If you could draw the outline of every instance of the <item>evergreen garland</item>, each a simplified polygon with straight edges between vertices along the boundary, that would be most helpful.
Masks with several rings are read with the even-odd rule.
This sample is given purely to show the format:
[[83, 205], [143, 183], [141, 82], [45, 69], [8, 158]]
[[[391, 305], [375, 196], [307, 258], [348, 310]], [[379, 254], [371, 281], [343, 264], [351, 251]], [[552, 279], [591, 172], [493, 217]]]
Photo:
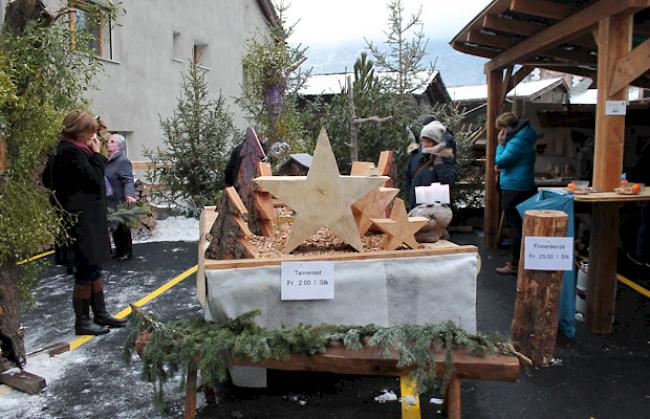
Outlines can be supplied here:
[[[226, 382], [231, 359], [246, 358], [256, 362], [272, 359], [286, 360], [292, 355], [314, 355], [325, 352], [331, 343], [342, 343], [347, 349], [358, 350], [365, 346], [380, 349], [381, 356], [387, 357], [394, 351], [398, 356], [398, 368], [416, 366], [411, 375], [417, 382], [419, 392], [424, 392], [428, 389], [439, 388], [444, 392], [453, 374], [453, 349], [463, 348], [478, 356], [500, 353], [525, 358], [515, 350], [509, 340], [501, 335], [488, 336], [468, 333], [452, 322], [422, 325], [403, 325], [384, 327], [374, 325], [360, 326], [325, 325], [288, 328], [266, 329], [256, 325], [252, 319], [261, 314], [259, 310], [251, 311], [220, 325], [202, 320], [180, 320], [165, 324], [131, 306], [133, 311], [130, 317], [132, 327], [124, 347], [124, 358], [129, 363], [141, 334], [148, 334], [148, 341], [142, 352], [143, 368], [142, 378], [156, 387], [156, 403], [162, 404], [164, 383], [180, 371], [184, 378], [190, 366], [200, 369], [205, 382]], [[441, 380], [436, 380], [436, 366], [431, 347], [446, 348], [445, 362], [446, 368]]]
[[139, 226], [141, 223], [151, 212], [150, 208], [143, 206], [136, 205], [134, 206], [127, 206], [123, 204], [119, 204], [116, 209], [108, 208], [108, 214], [107, 218], [109, 226], [113, 229], [117, 228], [120, 225], [126, 225], [132, 228]]

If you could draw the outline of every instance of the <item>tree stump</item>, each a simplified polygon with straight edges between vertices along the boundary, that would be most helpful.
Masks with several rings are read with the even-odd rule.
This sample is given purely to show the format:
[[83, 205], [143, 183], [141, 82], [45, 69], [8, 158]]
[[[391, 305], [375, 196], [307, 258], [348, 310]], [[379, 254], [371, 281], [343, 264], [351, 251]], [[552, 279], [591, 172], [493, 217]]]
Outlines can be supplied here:
[[229, 187], [225, 189], [221, 199], [217, 207], [218, 216], [210, 232], [212, 239], [207, 249], [205, 254], [207, 258], [220, 260], [229, 259], [236, 259], [255, 258], [257, 253], [253, 245], [249, 243], [247, 239], [252, 235], [245, 220], [247, 213], [246, 208], [233, 187]]
[[0, 341], [2, 344], [0, 347], [0, 372], [15, 367], [22, 367], [26, 360], [23, 337], [23, 331], [21, 327], [21, 300], [18, 285], [18, 269], [14, 260], [9, 259], [6, 263], [0, 266]]
[[[275, 212], [273, 204], [273, 199], [271, 194], [267, 192], [260, 186], [254, 183], [253, 186], [255, 201], [253, 217], [255, 218], [255, 222], [250, 225], [252, 230], [255, 234], [267, 237], [273, 237], [273, 220], [275, 217]], [[259, 162], [257, 166], [257, 177], [264, 176], [272, 176], [271, 166], [270, 163]]]
[[528, 210], [525, 215], [517, 283], [515, 308], [512, 326], [512, 341], [516, 349], [533, 360], [534, 366], [541, 366], [549, 363], [553, 358], [559, 318], [559, 303], [563, 272], [559, 271], [524, 270], [525, 246], [525, 237], [532, 236], [555, 237], [565, 237], [569, 218], [565, 212], [553, 210]]

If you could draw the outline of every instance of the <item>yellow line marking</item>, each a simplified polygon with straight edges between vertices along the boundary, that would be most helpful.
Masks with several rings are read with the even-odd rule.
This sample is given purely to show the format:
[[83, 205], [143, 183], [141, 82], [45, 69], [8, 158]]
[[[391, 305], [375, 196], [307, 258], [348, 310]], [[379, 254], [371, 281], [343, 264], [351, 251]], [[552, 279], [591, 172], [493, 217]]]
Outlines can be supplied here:
[[[417, 390], [417, 385], [416, 380], [412, 379], [407, 375], [400, 376], [401, 405], [402, 419], [421, 419], [420, 406], [420, 402]], [[407, 396], [412, 396], [415, 400], [415, 404], [408, 403]]]
[[50, 250], [31, 257], [27, 259], [22, 260], [16, 263], [18, 264], [16, 265], [20, 265], [28, 263], [42, 258], [51, 255], [55, 253], [55, 251], [54, 250]]
[[[133, 304], [137, 307], [141, 307], [159, 296], [191, 275], [197, 272], [199, 265], [195, 265], [184, 272], [183, 272]], [[71, 351], [78, 348], [89, 341], [94, 338], [94, 336], [88, 335], [84, 335], [70, 342], [70, 349]], [[130, 306], [117, 313], [114, 317], [120, 319], [129, 315], [132, 311]]]
[[634, 282], [620, 274], [617, 274], [617, 279], [628, 286], [646, 297], [650, 298], [650, 290], [646, 289], [643, 287]]

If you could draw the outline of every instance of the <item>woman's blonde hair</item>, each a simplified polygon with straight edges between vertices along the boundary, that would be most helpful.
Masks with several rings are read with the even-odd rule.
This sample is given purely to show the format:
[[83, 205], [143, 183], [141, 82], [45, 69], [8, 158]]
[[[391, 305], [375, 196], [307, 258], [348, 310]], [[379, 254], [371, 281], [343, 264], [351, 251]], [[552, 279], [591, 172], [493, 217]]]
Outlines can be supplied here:
[[509, 128], [512, 127], [518, 123], [518, 118], [514, 113], [510, 112], [505, 112], [497, 117], [496, 121], [496, 125], [497, 129]]
[[99, 125], [95, 117], [89, 113], [84, 111], [72, 111], [66, 115], [63, 121], [61, 135], [74, 139], [79, 138], [82, 134], [90, 132], [96, 132], [99, 126]]

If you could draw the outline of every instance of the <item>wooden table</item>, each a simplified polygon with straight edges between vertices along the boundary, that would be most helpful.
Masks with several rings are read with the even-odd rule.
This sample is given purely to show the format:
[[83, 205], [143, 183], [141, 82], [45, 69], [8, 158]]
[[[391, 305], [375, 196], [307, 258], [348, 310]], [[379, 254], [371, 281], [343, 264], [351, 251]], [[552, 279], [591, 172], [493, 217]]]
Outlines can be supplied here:
[[646, 190], [636, 195], [624, 195], [613, 192], [595, 192], [583, 195], [574, 195], [574, 202], [600, 203], [632, 202], [641, 201], [646, 201], [650, 200], [650, 189], [646, 189]]

